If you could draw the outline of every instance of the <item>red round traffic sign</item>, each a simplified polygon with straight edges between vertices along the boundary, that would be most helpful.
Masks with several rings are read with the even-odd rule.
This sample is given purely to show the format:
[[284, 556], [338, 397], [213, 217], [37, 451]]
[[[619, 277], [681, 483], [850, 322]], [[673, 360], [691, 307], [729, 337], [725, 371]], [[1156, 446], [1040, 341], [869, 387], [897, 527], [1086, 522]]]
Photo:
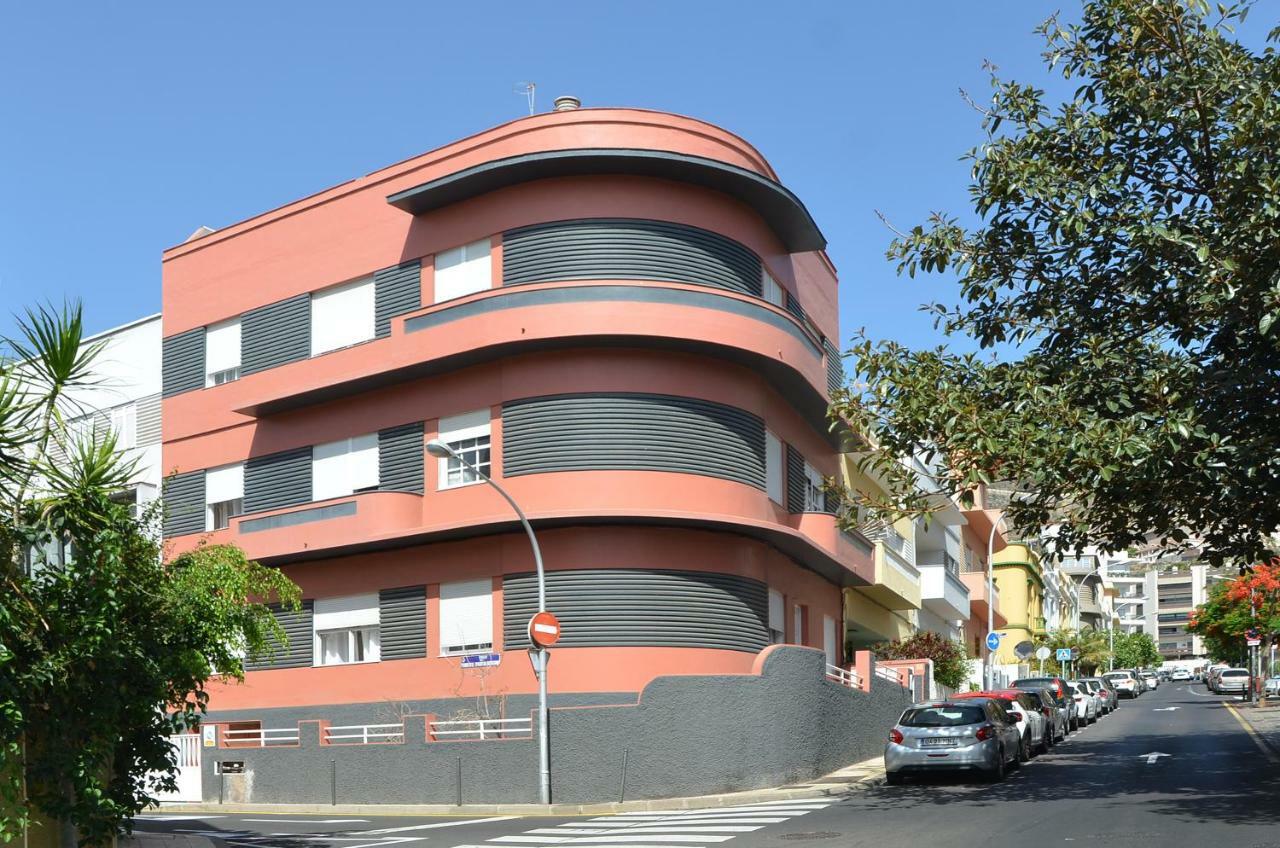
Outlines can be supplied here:
[[528, 626], [528, 634], [531, 642], [541, 647], [548, 648], [555, 644], [561, 636], [560, 624], [557, 618], [549, 612], [542, 611], [535, 614], [531, 619]]

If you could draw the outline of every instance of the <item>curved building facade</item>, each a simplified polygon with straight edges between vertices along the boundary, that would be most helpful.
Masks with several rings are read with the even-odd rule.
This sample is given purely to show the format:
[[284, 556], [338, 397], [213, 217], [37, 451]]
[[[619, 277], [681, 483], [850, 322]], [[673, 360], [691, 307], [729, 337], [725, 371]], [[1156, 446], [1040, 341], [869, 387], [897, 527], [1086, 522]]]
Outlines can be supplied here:
[[780, 641], [823, 649], [832, 664], [845, 663], [841, 591], [875, 576], [868, 540], [839, 531], [821, 481], [836, 474], [838, 452], [824, 420], [830, 390], [839, 383], [837, 279], [811, 215], [753, 147], [730, 133], [697, 120], [640, 110], [584, 109], [517, 120], [174, 247], [163, 255], [163, 464], [167, 473], [165, 534], [175, 554], [206, 540], [239, 544], [250, 557], [284, 570], [304, 591], [303, 611], [279, 613], [290, 644], [254, 665], [245, 684], [213, 689], [212, 711], [242, 717], [267, 713], [373, 722], [379, 703], [443, 704], [450, 699], [535, 693], [524, 628], [535, 607], [532, 552], [504, 500], [460, 465], [428, 456], [425, 441], [438, 437], [483, 467], [519, 501], [539, 534], [548, 571], [548, 605], [564, 624], [551, 669], [553, 703], [591, 702], [640, 690], [658, 675], [749, 674], [760, 650]]

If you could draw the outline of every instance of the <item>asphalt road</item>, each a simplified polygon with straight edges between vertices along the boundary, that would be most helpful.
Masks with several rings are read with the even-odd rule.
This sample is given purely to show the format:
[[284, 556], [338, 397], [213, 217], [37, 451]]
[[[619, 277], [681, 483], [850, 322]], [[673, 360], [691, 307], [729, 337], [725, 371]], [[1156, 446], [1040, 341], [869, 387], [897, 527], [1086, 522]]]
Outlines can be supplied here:
[[1145, 845], [1280, 848], [1280, 762], [1265, 756], [1218, 697], [1208, 696], [1202, 685], [1169, 684], [1122, 705], [1118, 712], [1081, 731], [995, 786], [950, 779], [868, 789], [844, 798], [665, 813], [626, 814], [609, 817], [415, 817], [157, 814], [138, 818], [138, 830], [200, 833], [229, 848], [457, 848], [468, 845], [489, 848], [694, 848], [779, 848], [807, 844], [875, 848], [1001, 846], [1023, 848], [1061, 844], [1141, 846]]

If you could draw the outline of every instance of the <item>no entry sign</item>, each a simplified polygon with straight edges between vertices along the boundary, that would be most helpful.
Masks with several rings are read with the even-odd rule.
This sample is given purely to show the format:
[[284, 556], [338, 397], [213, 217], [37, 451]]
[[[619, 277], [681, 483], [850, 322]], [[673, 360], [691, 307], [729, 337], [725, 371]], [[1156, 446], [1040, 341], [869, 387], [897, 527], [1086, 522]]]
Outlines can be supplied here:
[[528, 626], [528, 634], [532, 643], [541, 647], [548, 648], [554, 645], [560, 637], [561, 630], [559, 621], [554, 615], [546, 611], [542, 611], [535, 614], [531, 619]]

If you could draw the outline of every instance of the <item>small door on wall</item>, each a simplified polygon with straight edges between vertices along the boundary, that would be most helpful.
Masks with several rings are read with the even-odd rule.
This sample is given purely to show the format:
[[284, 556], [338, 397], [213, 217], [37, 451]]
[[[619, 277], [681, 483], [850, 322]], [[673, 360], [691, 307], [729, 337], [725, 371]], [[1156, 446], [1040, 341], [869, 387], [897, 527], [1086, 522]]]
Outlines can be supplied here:
[[823, 645], [827, 663], [831, 665], [838, 665], [837, 643], [836, 639], [837, 633], [835, 620], [830, 616], [823, 616]]

